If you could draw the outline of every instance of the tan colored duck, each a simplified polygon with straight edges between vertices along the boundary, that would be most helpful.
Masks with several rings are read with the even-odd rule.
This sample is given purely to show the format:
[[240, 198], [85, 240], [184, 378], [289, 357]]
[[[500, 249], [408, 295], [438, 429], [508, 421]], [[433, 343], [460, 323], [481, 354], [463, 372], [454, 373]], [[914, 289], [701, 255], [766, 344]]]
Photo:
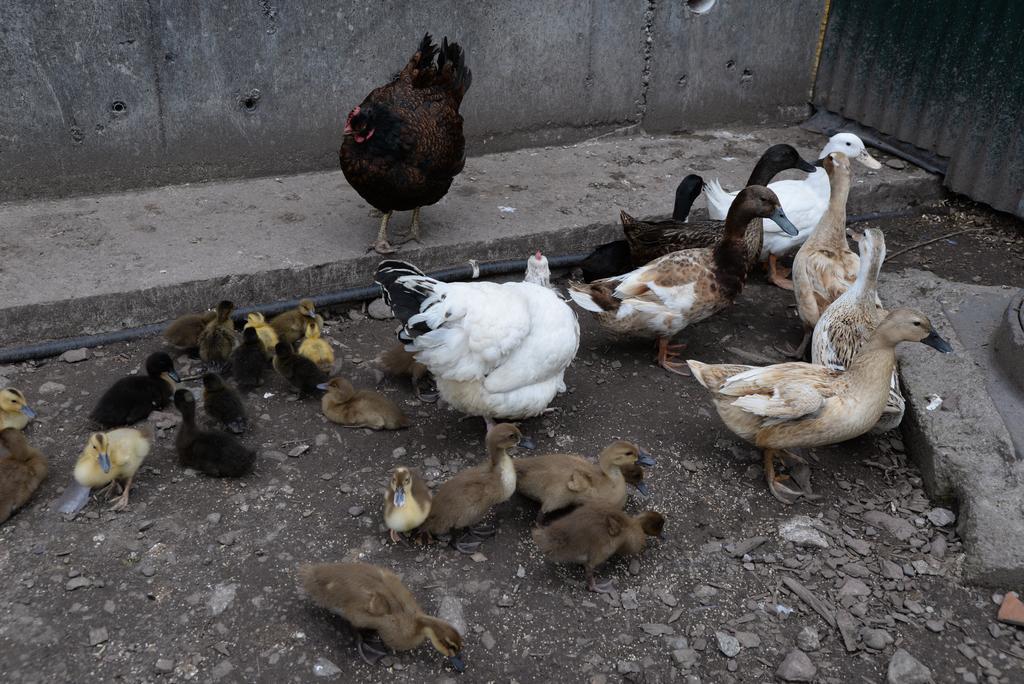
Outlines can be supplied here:
[[589, 284], [571, 283], [569, 293], [573, 301], [582, 308], [595, 314], [600, 325], [616, 333], [657, 339], [657, 363], [670, 372], [687, 375], [684, 365], [671, 360], [678, 355], [669, 344], [670, 339], [688, 326], [703, 320], [731, 305], [742, 291], [747, 278], [748, 264], [747, 230], [750, 223], [768, 217], [796, 236], [797, 231], [789, 222], [773, 192], [762, 186], [749, 186], [739, 193], [726, 219], [723, 236], [715, 247], [683, 250], [658, 258], [644, 266], [619, 276], [595, 281]]
[[0, 429], [0, 524], [9, 519], [14, 512], [28, 502], [48, 473], [48, 461], [41, 452], [31, 447], [23, 433], [17, 428]]
[[399, 343], [390, 347], [376, 356], [370, 364], [375, 369], [376, 379], [378, 383], [386, 376], [393, 377], [410, 377], [415, 395], [418, 399], [427, 403], [437, 402], [438, 394], [437, 388], [429, 371], [426, 366], [416, 360], [414, 355], [405, 349], [404, 343]]
[[626, 481], [621, 468], [637, 464], [650, 467], [655, 464], [654, 459], [635, 444], [625, 441], [616, 441], [602, 450], [596, 464], [578, 455], [568, 454], [551, 454], [515, 459], [516, 490], [522, 495], [541, 503], [537, 520], [541, 521], [547, 513], [564, 508], [589, 503], [605, 504], [621, 509], [627, 500]]
[[216, 310], [209, 310], [204, 312], [188, 314], [179, 317], [170, 323], [164, 332], [165, 341], [171, 346], [183, 350], [196, 349], [199, 345], [199, 336], [210, 322], [217, 318]]
[[0, 390], [0, 430], [10, 428], [22, 430], [37, 416], [36, 412], [29, 406], [27, 400], [22, 392], [12, 387]]
[[[878, 275], [885, 257], [885, 243], [882, 231], [868, 228], [859, 240], [860, 266], [855, 284], [825, 310], [815, 326], [811, 342], [812, 363], [841, 371], [846, 369], [870, 335], [885, 317], [887, 312], [883, 309], [877, 294]], [[881, 417], [871, 432], [880, 433], [896, 428], [902, 420], [905, 409], [905, 401], [900, 391], [898, 375], [894, 369], [891, 380], [889, 398]]]
[[220, 365], [226, 362], [237, 344], [233, 323], [230, 317], [234, 309], [234, 304], [227, 300], [223, 300], [216, 307], [216, 318], [208, 323], [198, 337], [199, 354], [201, 359], [208, 364]]
[[247, 315], [247, 322], [244, 327], [243, 331], [250, 328], [255, 330], [265, 354], [269, 358], [274, 357], [274, 350], [278, 341], [278, 335], [276, 331], [265, 319], [262, 313], [255, 312]]
[[860, 259], [849, 247], [846, 235], [846, 206], [850, 184], [850, 158], [835, 151], [822, 161], [830, 182], [830, 195], [828, 208], [811, 234], [796, 254], [792, 269], [792, 282], [799, 315], [804, 325], [804, 336], [793, 356], [802, 359], [815, 326], [824, 310], [853, 285], [859, 269]]
[[[456, 671], [462, 672], [465, 667], [459, 655], [462, 649], [462, 640], [458, 631], [447, 622], [424, 613], [413, 595], [395, 574], [383, 568], [363, 563], [330, 563], [301, 566], [299, 572], [304, 591], [313, 602], [342, 617], [354, 628], [360, 657], [372, 666], [385, 652], [366, 643], [362, 630], [371, 630], [377, 633], [386, 646], [396, 651], [412, 650], [429, 639], [434, 648], [445, 656]], [[367, 650], [374, 655], [373, 659], [366, 655]]]
[[305, 332], [307, 323], [315, 320], [316, 315], [315, 306], [311, 299], [301, 299], [296, 308], [282, 313], [274, 317], [270, 322], [280, 341], [293, 345], [302, 337]]
[[322, 413], [331, 421], [348, 427], [369, 428], [376, 430], [397, 430], [409, 427], [411, 422], [398, 406], [381, 394], [370, 390], [355, 389], [346, 378], [336, 377], [316, 387], [326, 392], [321, 400]]
[[[423, 525], [423, 530], [432, 535], [444, 534], [454, 529], [464, 529], [478, 524], [487, 514], [491, 508], [509, 499], [516, 490], [516, 471], [509, 450], [518, 445], [522, 436], [518, 428], [511, 424], [504, 423], [496, 425], [488, 431], [485, 442], [490, 462], [462, 470], [440, 486], [433, 497], [430, 513]], [[472, 553], [481, 543], [480, 538], [493, 535], [493, 528], [478, 526], [463, 535], [453, 546], [462, 553]]]
[[316, 364], [318, 368], [326, 373], [331, 373], [334, 367], [335, 357], [333, 350], [329, 342], [322, 338], [323, 318], [317, 314], [314, 320], [306, 324], [305, 335], [299, 347], [299, 354], [307, 358]]
[[396, 467], [393, 472], [387, 490], [384, 495], [384, 521], [390, 532], [390, 538], [397, 544], [400, 540], [400, 534], [407, 533], [421, 526], [431, 511], [432, 499], [430, 492], [422, 478], [416, 472], [405, 467]]
[[661, 514], [654, 511], [647, 511], [635, 516], [628, 515], [618, 507], [605, 504], [588, 504], [578, 508], [545, 527], [537, 527], [532, 530], [532, 536], [538, 547], [550, 561], [561, 563], [578, 563], [584, 565], [588, 590], [609, 594], [614, 588], [611, 580], [601, 584], [595, 583], [594, 570], [614, 555], [637, 555], [645, 548], [647, 536], [661, 536], [665, 520]]
[[764, 472], [772, 494], [785, 503], [792, 503], [806, 492], [784, 485], [775, 470], [775, 457], [802, 464], [804, 460], [787, 450], [794, 448], [831, 445], [862, 435], [877, 423], [888, 401], [891, 377], [896, 364], [895, 346], [902, 341], [921, 342], [945, 353], [952, 351], [951, 346], [934, 331], [927, 317], [915, 310], [897, 309], [888, 315], [860, 349], [845, 372], [807, 363], [795, 362], [762, 367], [739, 365], [711, 365], [692, 360], [688, 361], [695, 378], [710, 391], [720, 418], [735, 434], [764, 450]]

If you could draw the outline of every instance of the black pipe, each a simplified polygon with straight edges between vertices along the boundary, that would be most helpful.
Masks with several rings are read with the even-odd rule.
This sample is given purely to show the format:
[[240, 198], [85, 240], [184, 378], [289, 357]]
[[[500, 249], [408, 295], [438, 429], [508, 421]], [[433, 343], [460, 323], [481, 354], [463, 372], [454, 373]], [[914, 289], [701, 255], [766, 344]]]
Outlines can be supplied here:
[[[115, 343], [132, 341], [162, 333], [168, 323], [158, 323], [135, 328], [37, 343], [20, 347], [0, 349], [0, 364], [12, 363], [55, 356], [74, 349], [96, 347]], [[510, 274], [525, 271], [527, 259], [507, 259], [479, 264], [476, 275], [473, 267], [468, 264], [444, 269], [426, 274], [431, 277], [444, 282]], [[328, 307], [340, 304], [374, 299], [381, 295], [378, 285], [357, 288], [348, 288], [332, 293], [310, 297], [317, 307]], [[258, 312], [267, 315], [274, 315], [296, 307], [300, 300], [294, 299], [266, 304], [237, 308], [233, 318], [242, 321], [249, 313]], [[589, 255], [577, 254], [548, 257], [549, 267], [554, 269], [578, 266]]]

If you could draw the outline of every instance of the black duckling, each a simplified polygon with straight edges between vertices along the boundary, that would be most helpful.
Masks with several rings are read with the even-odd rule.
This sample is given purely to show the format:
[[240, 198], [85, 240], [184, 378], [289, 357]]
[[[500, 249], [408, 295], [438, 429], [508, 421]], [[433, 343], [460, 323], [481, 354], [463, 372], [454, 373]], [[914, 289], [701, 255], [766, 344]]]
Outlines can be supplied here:
[[531, 533], [539, 549], [553, 562], [584, 564], [588, 589], [595, 592], [610, 593], [613, 588], [610, 581], [599, 585], [594, 581], [594, 569], [614, 555], [637, 555], [645, 548], [647, 536], [661, 536], [665, 521], [662, 515], [654, 511], [647, 511], [636, 516], [630, 516], [614, 505], [588, 504], [577, 509], [548, 526], [535, 528]]
[[195, 419], [195, 399], [189, 390], [181, 389], [174, 394], [174, 402], [183, 419], [178, 428], [176, 439], [176, 446], [180, 466], [197, 470], [213, 477], [240, 477], [250, 472], [254, 466], [256, 454], [242, 445], [230, 434], [216, 430], [202, 430], [197, 427]]
[[317, 367], [315, 363], [295, 352], [290, 343], [282, 341], [275, 348], [274, 368], [299, 391], [300, 396], [311, 395], [319, 391], [318, 386], [327, 382], [327, 375]]
[[[364, 641], [363, 630], [374, 630], [386, 646], [396, 651], [410, 650], [429, 640], [436, 650], [443, 654], [456, 671], [462, 672], [465, 667], [459, 655], [462, 648], [462, 641], [459, 632], [447, 622], [424, 613], [413, 595], [395, 574], [383, 568], [363, 563], [332, 563], [301, 566], [299, 572], [304, 591], [313, 602], [342, 617], [354, 628], [358, 653], [370, 665], [386, 653], [381, 649], [372, 648]], [[371, 651], [373, 659], [365, 651]]]
[[125, 377], [115, 382], [101, 397], [91, 415], [92, 419], [104, 427], [109, 428], [130, 425], [146, 418], [154, 410], [166, 407], [180, 378], [176, 372], [170, 356], [164, 352], [156, 352], [148, 357], [145, 364], [146, 375]]
[[317, 320], [315, 306], [311, 299], [302, 299], [296, 308], [277, 315], [270, 321], [270, 325], [277, 334], [279, 340], [293, 346], [305, 333], [307, 323]]
[[220, 376], [214, 373], [208, 373], [203, 376], [203, 391], [205, 412], [211, 417], [220, 422], [231, 432], [235, 434], [241, 434], [247, 429], [247, 417], [245, 407], [239, 394], [227, 385]]
[[216, 318], [208, 323], [198, 337], [199, 354], [201, 359], [208, 364], [220, 366], [228, 360], [237, 343], [233, 323], [230, 317], [235, 305], [230, 301], [224, 300], [217, 305], [216, 312]]
[[170, 323], [164, 332], [164, 338], [168, 345], [178, 349], [198, 353], [199, 336], [210, 322], [216, 319], [217, 313], [213, 310], [209, 310], [202, 313], [187, 314], [179, 317]]
[[0, 431], [0, 525], [10, 518], [13, 513], [28, 501], [48, 474], [48, 463], [42, 453], [29, 445], [22, 431], [12, 428], [8, 428]]
[[232, 376], [241, 390], [246, 391], [262, 385], [264, 374], [267, 368], [267, 360], [257, 328], [247, 328], [243, 330], [241, 345], [232, 352], [230, 363]]

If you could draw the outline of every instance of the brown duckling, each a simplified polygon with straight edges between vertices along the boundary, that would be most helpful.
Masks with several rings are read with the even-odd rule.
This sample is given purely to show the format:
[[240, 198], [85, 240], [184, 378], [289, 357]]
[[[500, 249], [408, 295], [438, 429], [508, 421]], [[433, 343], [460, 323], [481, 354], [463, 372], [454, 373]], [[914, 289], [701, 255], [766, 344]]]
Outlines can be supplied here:
[[129, 376], [116, 381], [101, 397], [91, 415], [92, 419], [106, 428], [130, 425], [146, 418], [154, 410], [166, 407], [180, 380], [170, 356], [164, 352], [156, 352], [148, 357], [145, 363], [146, 376]]
[[438, 398], [438, 391], [432, 376], [426, 366], [416, 360], [414, 355], [405, 349], [405, 344], [399, 343], [378, 354], [371, 364], [374, 368], [378, 384], [384, 376], [395, 377], [410, 377], [416, 398], [426, 403], [436, 402]]
[[170, 323], [163, 333], [165, 341], [172, 347], [182, 350], [198, 350], [200, 335], [209, 323], [217, 318], [217, 313], [214, 309], [203, 312], [188, 314], [179, 317]]
[[49, 472], [47, 460], [40, 451], [31, 447], [23, 433], [19, 429], [7, 428], [0, 431], [0, 525], [10, 518], [13, 513], [28, 501]]
[[317, 389], [326, 391], [321, 401], [322, 412], [331, 421], [347, 427], [368, 428], [376, 430], [396, 430], [409, 427], [411, 422], [398, 406], [379, 393], [369, 390], [356, 390], [346, 378], [336, 377], [323, 384], [318, 385]]
[[257, 330], [253, 328], [244, 328], [242, 336], [242, 344], [232, 352], [231, 361], [231, 373], [240, 389], [246, 391], [262, 385], [264, 374], [267, 368], [267, 359]]
[[23, 430], [38, 414], [29, 406], [27, 400], [22, 392], [12, 387], [0, 390], [0, 430], [8, 428]]
[[552, 454], [516, 459], [517, 491], [528, 498], [542, 503], [538, 515], [538, 522], [548, 513], [564, 508], [589, 503], [602, 503], [622, 509], [626, 500], [626, 483], [621, 467], [632, 465], [651, 466], [656, 463], [652, 457], [635, 444], [625, 441], [616, 441], [602, 451], [596, 464], [577, 455], [565, 454]]
[[270, 322], [280, 341], [292, 345], [302, 337], [306, 329], [306, 324], [310, 321], [315, 321], [316, 314], [313, 300], [303, 298], [295, 309], [282, 313], [273, 318]]
[[647, 511], [636, 516], [630, 516], [615, 506], [589, 504], [580, 507], [547, 526], [533, 529], [532, 536], [539, 549], [553, 562], [582, 564], [585, 569], [588, 590], [607, 594], [613, 590], [611, 580], [600, 585], [595, 582], [594, 569], [614, 555], [637, 555], [645, 548], [647, 536], [661, 536], [665, 520], [661, 514], [654, 511]]
[[208, 415], [221, 423], [231, 432], [235, 434], [242, 434], [247, 426], [246, 410], [241, 398], [236, 391], [228, 386], [218, 374], [208, 373], [203, 376], [203, 386], [204, 408]]
[[396, 467], [393, 472], [387, 490], [384, 495], [384, 524], [389, 528], [392, 541], [399, 543], [401, 534], [409, 532], [421, 526], [429, 514], [432, 502], [431, 494], [425, 483], [418, 473], [405, 467]]
[[217, 305], [215, 319], [210, 321], [199, 335], [198, 342], [200, 358], [206, 363], [220, 365], [228, 360], [237, 343], [233, 323], [230, 317], [235, 305], [231, 301], [224, 300]]
[[[486, 441], [489, 463], [462, 470], [440, 486], [433, 497], [431, 509], [422, 528], [429, 534], [436, 535], [446, 533], [453, 529], [463, 529], [480, 522], [492, 507], [509, 499], [516, 490], [516, 470], [508, 451], [519, 443], [522, 436], [516, 425], [505, 423], [496, 425], [487, 433]], [[487, 529], [478, 527], [463, 536], [454, 546], [461, 552], [470, 553], [481, 544], [480, 537], [493, 535], [493, 528]], [[466, 541], [465, 536], [472, 537], [476, 541]]]
[[[313, 602], [342, 617], [354, 628], [359, 656], [371, 665], [385, 653], [364, 643], [363, 630], [375, 631], [387, 647], [397, 651], [412, 650], [428, 639], [437, 651], [445, 655], [454, 669], [462, 673], [465, 667], [459, 655], [462, 649], [462, 640], [458, 631], [447, 622], [424, 613], [413, 595], [395, 574], [381, 567], [363, 563], [330, 563], [301, 566], [299, 572], [304, 591]], [[367, 650], [374, 654], [373, 660], [365, 654]]]
[[282, 341], [275, 348], [274, 368], [299, 391], [300, 396], [315, 394], [319, 390], [319, 386], [327, 382], [327, 376], [310, 360], [296, 353], [290, 343]]

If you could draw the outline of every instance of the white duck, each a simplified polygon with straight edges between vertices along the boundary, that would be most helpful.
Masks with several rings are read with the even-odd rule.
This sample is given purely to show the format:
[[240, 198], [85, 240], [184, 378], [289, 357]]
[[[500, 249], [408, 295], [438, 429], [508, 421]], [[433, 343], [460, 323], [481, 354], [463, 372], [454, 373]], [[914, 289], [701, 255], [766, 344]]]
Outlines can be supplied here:
[[380, 263], [375, 278], [395, 316], [405, 325], [399, 336], [420, 363], [424, 364], [435, 377], [441, 398], [462, 413], [483, 417], [489, 430], [498, 418], [516, 420], [541, 415], [556, 394], [565, 390], [563, 374], [577, 353], [581, 333], [575, 313], [553, 290], [528, 282], [495, 283], [483, 281], [445, 283], [431, 278], [404, 261], [387, 260]]
[[[800, 247], [816, 226], [828, 208], [830, 192], [828, 175], [822, 167], [802, 180], [783, 180], [770, 183], [768, 187], [776, 193], [787, 216], [800, 232], [794, 239], [789, 236], [773, 221], [766, 219], [764, 223], [764, 241], [760, 260], [768, 260], [770, 281], [780, 287], [792, 290], [792, 283], [787, 277], [789, 273], [777, 266], [777, 257], [792, 253]], [[819, 155], [819, 160], [835, 152], [840, 152], [871, 169], [878, 169], [882, 165], [869, 154], [860, 138], [853, 133], [839, 133], [831, 137]], [[712, 219], [723, 220], [738, 192], [726, 192], [716, 178], [704, 186], [709, 215]]]

